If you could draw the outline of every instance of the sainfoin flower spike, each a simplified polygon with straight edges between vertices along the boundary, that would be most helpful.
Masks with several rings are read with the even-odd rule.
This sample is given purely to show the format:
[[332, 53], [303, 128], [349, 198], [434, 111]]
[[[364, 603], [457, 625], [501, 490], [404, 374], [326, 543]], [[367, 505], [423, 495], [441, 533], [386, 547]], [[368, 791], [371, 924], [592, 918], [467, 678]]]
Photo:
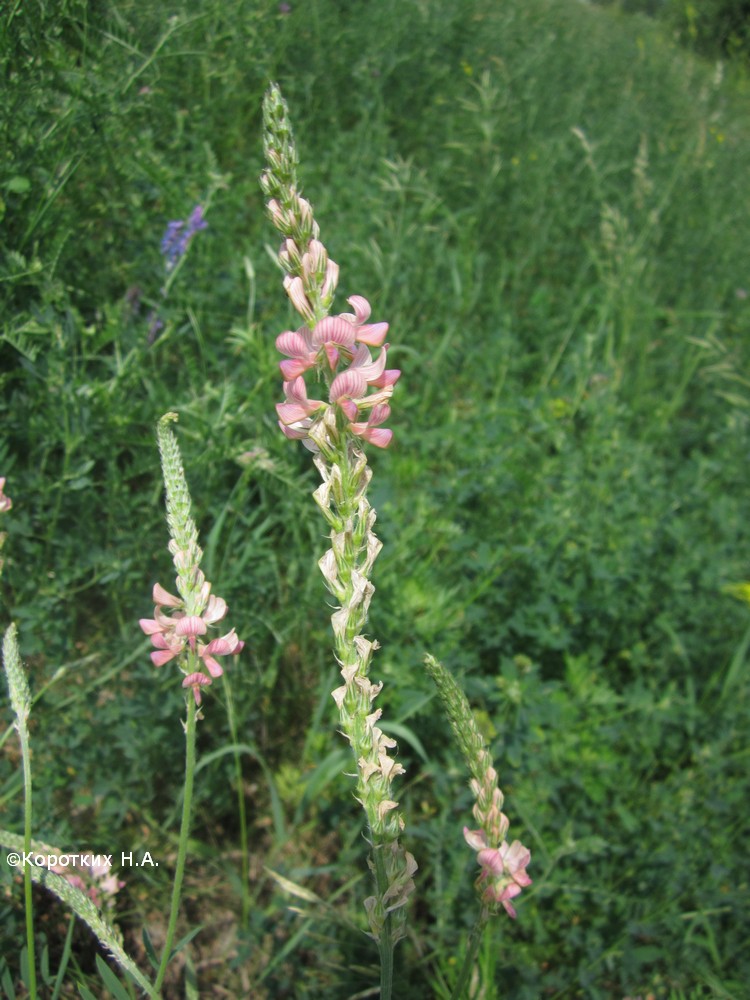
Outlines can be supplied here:
[[[276, 346], [285, 359], [280, 362], [286, 400], [276, 406], [280, 427], [287, 437], [301, 440], [312, 452], [322, 448], [312, 427], [328, 426], [339, 437], [358, 437], [381, 449], [391, 443], [393, 432], [381, 426], [391, 415], [388, 404], [401, 371], [386, 368], [389, 345], [384, 342], [390, 325], [385, 321], [370, 323], [371, 307], [367, 299], [357, 293], [347, 300], [352, 311], [329, 315], [339, 277], [339, 266], [328, 256], [309, 202], [298, 192], [297, 155], [287, 109], [278, 87], [272, 85], [264, 100], [264, 146], [268, 165], [261, 177], [261, 187], [266, 195], [269, 215], [282, 237], [278, 258], [285, 272], [284, 287], [291, 302], [304, 324], [295, 330], [286, 330], [277, 337]], [[308, 400], [308, 386], [322, 383], [328, 387], [327, 399]], [[327, 411], [333, 410], [334, 420], [326, 420]]]
[[348, 298], [349, 311], [330, 315], [340, 269], [328, 256], [309, 202], [300, 195], [297, 178], [297, 156], [286, 105], [277, 86], [273, 85], [264, 98], [264, 143], [267, 165], [261, 179], [270, 218], [282, 237], [278, 258], [285, 273], [284, 288], [303, 324], [276, 337], [285, 398], [276, 408], [281, 429], [288, 438], [301, 440], [313, 453], [322, 483], [313, 495], [329, 526], [331, 547], [318, 562], [327, 587], [337, 604], [332, 617], [335, 651], [343, 683], [332, 692], [340, 717], [341, 729], [352, 748], [357, 767], [356, 797], [366, 811], [371, 851], [369, 863], [375, 877], [375, 894], [364, 902], [372, 934], [381, 950], [381, 998], [390, 997], [393, 945], [405, 932], [406, 902], [414, 887], [415, 859], [399, 842], [403, 825], [392, 783], [405, 769], [391, 756], [397, 744], [380, 728], [381, 710], [373, 705], [383, 685], [369, 679], [370, 662], [379, 644], [363, 634], [374, 589], [369, 577], [381, 545], [373, 530], [376, 515], [365, 496], [371, 476], [363, 446], [365, 442], [384, 449], [392, 440], [392, 431], [382, 426], [390, 414], [389, 401], [401, 372], [387, 367], [387, 322], [370, 322], [371, 306], [361, 294]]
[[150, 637], [154, 650], [150, 655], [154, 666], [160, 667], [175, 659], [184, 676], [182, 687], [192, 691], [196, 705], [201, 706], [203, 689], [211, 685], [212, 680], [222, 675], [223, 667], [217, 657], [238, 654], [245, 646], [233, 629], [220, 636], [209, 638], [209, 631], [226, 617], [227, 605], [223, 599], [211, 593], [211, 586], [200, 569], [202, 551], [198, 544], [198, 532], [190, 514], [191, 502], [177, 441], [169, 426], [177, 415], [168, 412], [158, 423], [157, 432], [166, 496], [167, 518], [170, 535], [169, 547], [177, 573], [176, 582], [177, 596], [156, 583], [151, 594], [155, 605], [153, 618], [139, 620], [143, 632]]
[[514, 920], [518, 914], [510, 901], [532, 882], [525, 870], [531, 859], [530, 851], [515, 839], [509, 846], [506, 837], [510, 822], [502, 810], [504, 798], [498, 784], [498, 776], [466, 697], [460, 687], [443, 665], [429, 654], [425, 659], [425, 667], [435, 683], [452, 731], [472, 776], [470, 785], [475, 798], [473, 815], [480, 828], [475, 830], [464, 827], [464, 837], [468, 845], [477, 852], [477, 861], [482, 868], [475, 884], [483, 905], [490, 912], [497, 912], [501, 905]]

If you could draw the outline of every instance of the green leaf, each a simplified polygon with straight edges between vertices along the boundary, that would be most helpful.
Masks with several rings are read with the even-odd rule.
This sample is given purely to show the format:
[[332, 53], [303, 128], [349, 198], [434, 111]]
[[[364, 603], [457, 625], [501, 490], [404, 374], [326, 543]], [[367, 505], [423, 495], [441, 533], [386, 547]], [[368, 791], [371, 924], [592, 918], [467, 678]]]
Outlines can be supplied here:
[[9, 969], [4, 959], [3, 961], [2, 975], [0, 977], [0, 983], [2, 986], [6, 1000], [16, 1000], [16, 995]]
[[128, 992], [123, 986], [117, 977], [100, 955], [96, 954], [96, 963], [99, 973], [107, 988], [112, 994], [115, 1000], [133, 1000]]
[[159, 967], [159, 961], [157, 956], [150, 936], [146, 927], [144, 926], [142, 930], [142, 938], [145, 950], [154, 970], [158, 971]]
[[31, 188], [31, 183], [29, 179], [20, 175], [16, 175], [8, 180], [5, 186], [7, 191], [16, 194], [22, 194], [27, 192]]
[[203, 925], [199, 925], [194, 928], [175, 945], [170, 955], [170, 961], [203, 929]]

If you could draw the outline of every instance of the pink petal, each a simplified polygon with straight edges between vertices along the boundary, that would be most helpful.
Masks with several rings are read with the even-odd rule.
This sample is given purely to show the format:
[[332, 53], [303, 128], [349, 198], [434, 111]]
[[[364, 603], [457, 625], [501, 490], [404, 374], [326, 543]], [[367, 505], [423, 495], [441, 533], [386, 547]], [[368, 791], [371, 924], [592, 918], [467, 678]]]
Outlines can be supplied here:
[[202, 616], [203, 619], [208, 626], [219, 621], [226, 615], [227, 609], [226, 603], [222, 598], [211, 595], [209, 598], [207, 607]]
[[327, 343], [332, 343], [344, 347], [353, 347], [355, 340], [355, 332], [353, 326], [340, 316], [328, 316], [321, 320], [316, 326], [312, 334], [312, 345], [321, 346]]
[[223, 669], [219, 663], [211, 655], [203, 655], [202, 660], [212, 677], [216, 678], [223, 674]]
[[348, 368], [335, 377], [331, 385], [329, 394], [329, 398], [332, 403], [338, 402], [342, 397], [357, 398], [363, 397], [366, 393], [367, 389], [367, 385], [366, 380], [359, 371], [352, 368]]
[[178, 622], [175, 631], [175, 635], [193, 637], [205, 634], [207, 630], [206, 622], [200, 616], [192, 615], [185, 617]]
[[470, 847], [476, 851], [484, 849], [488, 847], [486, 836], [484, 830], [478, 830], [474, 831], [470, 830], [465, 826], [463, 831], [465, 840]]
[[371, 308], [367, 299], [362, 296], [354, 295], [346, 300], [352, 307], [354, 311], [354, 317], [357, 325], [364, 324], [371, 314]]
[[290, 381], [303, 374], [313, 366], [314, 362], [300, 359], [293, 359], [279, 362], [279, 366], [283, 376], [286, 381]]
[[352, 424], [351, 428], [354, 433], [360, 436], [374, 446], [381, 448], [387, 448], [391, 442], [393, 435], [393, 430], [382, 428], [371, 428], [366, 425]]
[[183, 688], [192, 687], [196, 704], [201, 705], [201, 691], [202, 687], [210, 686], [212, 680], [205, 675], [199, 672], [195, 672], [185, 677], [182, 683]]
[[241, 640], [239, 640], [233, 628], [229, 633], [210, 642], [201, 653], [201, 657], [206, 653], [210, 654], [225, 655], [239, 651], [238, 646], [244, 646]]
[[369, 384], [375, 387], [382, 388], [393, 386], [398, 380], [401, 374], [401, 370], [385, 370], [379, 377], [369, 382]]
[[389, 327], [387, 322], [380, 323], [361, 326], [357, 328], [356, 337], [357, 342], [377, 347], [381, 345], [387, 334]]
[[152, 595], [153, 600], [156, 605], [175, 607], [181, 607], [183, 602], [180, 598], [173, 595], [166, 591], [160, 584], [156, 583], [153, 588]]
[[174, 658], [178, 654], [179, 650], [175, 649], [166, 649], [162, 651], [155, 651], [150, 654], [150, 657], [154, 666], [158, 667], [162, 666]]

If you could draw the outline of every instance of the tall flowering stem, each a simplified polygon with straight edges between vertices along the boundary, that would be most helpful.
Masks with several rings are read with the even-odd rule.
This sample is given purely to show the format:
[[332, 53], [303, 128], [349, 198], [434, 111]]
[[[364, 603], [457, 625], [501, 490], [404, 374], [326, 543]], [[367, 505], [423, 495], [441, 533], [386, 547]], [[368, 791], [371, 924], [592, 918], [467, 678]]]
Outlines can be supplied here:
[[509, 820], [502, 811], [504, 797], [498, 783], [498, 776], [465, 694], [444, 666], [429, 654], [425, 659], [425, 667], [435, 683], [452, 731], [471, 774], [470, 786], [475, 797], [473, 816], [479, 828], [474, 830], [464, 827], [464, 837], [468, 845], [476, 851], [480, 872], [475, 883], [480, 902], [480, 914], [470, 939], [463, 965], [453, 992], [455, 998], [460, 997], [468, 982], [484, 928], [490, 916], [499, 912], [501, 906], [513, 920], [517, 915], [511, 901], [532, 882], [525, 870], [531, 859], [530, 853], [517, 839], [509, 845], [505, 838], [509, 827]]
[[[280, 362], [285, 400], [276, 406], [281, 430], [288, 438], [301, 440], [313, 454], [322, 482], [313, 495], [330, 529], [331, 547], [318, 562], [327, 587], [338, 605], [332, 617], [335, 653], [343, 682], [332, 694], [339, 711], [342, 732], [350, 743], [357, 765], [355, 796], [365, 809], [371, 850], [369, 864], [375, 879], [375, 892], [365, 902], [371, 933], [381, 952], [381, 998], [390, 998], [392, 986], [392, 956], [394, 944], [405, 934], [406, 902], [414, 886], [415, 860], [398, 841], [404, 825], [391, 783], [404, 769], [389, 753], [396, 745], [378, 725], [382, 710], [373, 706], [383, 684], [369, 680], [370, 663], [379, 643], [364, 636], [370, 602], [375, 589], [369, 579], [381, 545], [373, 530], [376, 515], [366, 496], [371, 476], [363, 446], [365, 442], [384, 449], [391, 442], [392, 432], [381, 426], [391, 413], [388, 404], [400, 372], [386, 369], [388, 323], [369, 323], [370, 305], [361, 295], [348, 298], [352, 311], [335, 316], [329, 315], [339, 277], [339, 266], [329, 258], [310, 205], [299, 193], [297, 174], [298, 159], [286, 105], [277, 86], [272, 85], [264, 100], [264, 145], [267, 167], [261, 178], [270, 217], [282, 237], [278, 258], [285, 273], [283, 287], [304, 325], [282, 333], [275, 343], [286, 359]], [[306, 377], [325, 387], [326, 399], [310, 399]], [[374, 359], [369, 348], [381, 349]]]
[[191, 515], [191, 501], [177, 441], [169, 426], [178, 417], [169, 412], [158, 423], [157, 432], [166, 496], [167, 519], [170, 536], [169, 548], [175, 566], [177, 595], [171, 594], [157, 583], [153, 587], [154, 619], [142, 619], [139, 624], [156, 649], [150, 654], [154, 666], [160, 667], [174, 660], [183, 674], [182, 686], [187, 697], [187, 717], [184, 727], [186, 739], [186, 760], [182, 815], [170, 912], [164, 948], [154, 987], [158, 993], [163, 984], [175, 936], [191, 820], [192, 798], [196, 758], [196, 725], [201, 716], [202, 693], [224, 670], [217, 657], [240, 652], [245, 644], [237, 638], [234, 628], [222, 636], [206, 641], [208, 630], [227, 615], [227, 602], [211, 593], [211, 587], [200, 568], [202, 551], [198, 543], [198, 532]]
[[[23, 850], [25, 854], [31, 850], [32, 798], [31, 756], [28, 725], [31, 706], [31, 696], [27, 678], [22, 665], [18, 643], [16, 624], [11, 624], [4, 635], [3, 644], [3, 663], [8, 684], [11, 706], [15, 716], [15, 726], [19, 739], [23, 772], [24, 802], [24, 827]], [[29, 980], [28, 984], [30, 1000], [36, 1000], [37, 994], [35, 944], [31, 879], [31, 864], [23, 864], [24, 874], [24, 892]], [[0, 510], [10, 508], [10, 500], [5, 507], [0, 506]], [[4, 481], [0, 479], [0, 498]]]

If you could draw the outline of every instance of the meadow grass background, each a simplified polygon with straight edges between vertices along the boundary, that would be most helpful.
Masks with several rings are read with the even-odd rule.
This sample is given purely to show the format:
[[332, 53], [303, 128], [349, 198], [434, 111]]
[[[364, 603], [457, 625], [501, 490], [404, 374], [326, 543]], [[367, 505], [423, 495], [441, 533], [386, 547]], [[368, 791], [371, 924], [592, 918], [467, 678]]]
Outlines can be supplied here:
[[[296, 129], [303, 185], [341, 275], [338, 308], [355, 292], [391, 323], [389, 360], [404, 371], [393, 402], [394, 446], [373, 456], [372, 498], [385, 547], [375, 567], [371, 633], [382, 643], [372, 673], [384, 681], [384, 727], [399, 739], [406, 845], [421, 864], [410, 938], [397, 951], [397, 997], [443, 997], [474, 916], [474, 858], [461, 837], [472, 804], [465, 775], [421, 663], [429, 649], [466, 685], [498, 765], [512, 832], [531, 848], [533, 885], [520, 899], [518, 922], [495, 921], [480, 958], [484, 998], [745, 998], [750, 977], [748, 607], [721, 590], [750, 574], [748, 441], [750, 325], [747, 74], [740, 62], [697, 55], [675, 41], [676, 23], [568, 0], [311, 0], [307, 3], [184, 1], [173, 3], [11, 0], [0, 15], [4, 108], [0, 121], [1, 472], [15, 507], [4, 518], [3, 625], [16, 620], [34, 695], [35, 837], [73, 850], [150, 851], [161, 867], [123, 870], [117, 922], [146, 968], [139, 928], [164, 929], [183, 760], [183, 697], [175, 671], [154, 671], [137, 620], [151, 614], [151, 585], [172, 581], [153, 425], [174, 409], [207, 570], [248, 648], [208, 701], [184, 914], [205, 927], [190, 947], [201, 996], [349, 997], [377, 981], [359, 901], [369, 892], [358, 810], [329, 692], [336, 685], [324, 589], [315, 563], [325, 547], [309, 454], [280, 435], [273, 406], [281, 397], [274, 336], [295, 323], [272, 258], [277, 246], [256, 181], [262, 165], [261, 98], [271, 78], [281, 83]], [[168, 220], [186, 217], [196, 203], [207, 205], [208, 230], [198, 234], [165, 300], [159, 243]], [[20, 886], [3, 860], [0, 927], [6, 982], [17, 983], [23, 928]], [[249, 915], [243, 921], [232, 723], [240, 743], [251, 840]], [[21, 830], [21, 776], [11, 730], [0, 736], [2, 826]], [[80, 980], [99, 995], [91, 940], [78, 930], [67, 996]], [[53, 973], [66, 926], [59, 908], [35, 896]], [[324, 912], [281, 891], [266, 867], [320, 894], [330, 905]]]

